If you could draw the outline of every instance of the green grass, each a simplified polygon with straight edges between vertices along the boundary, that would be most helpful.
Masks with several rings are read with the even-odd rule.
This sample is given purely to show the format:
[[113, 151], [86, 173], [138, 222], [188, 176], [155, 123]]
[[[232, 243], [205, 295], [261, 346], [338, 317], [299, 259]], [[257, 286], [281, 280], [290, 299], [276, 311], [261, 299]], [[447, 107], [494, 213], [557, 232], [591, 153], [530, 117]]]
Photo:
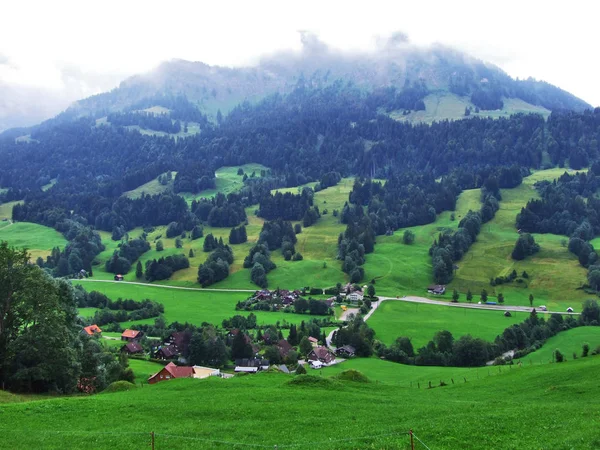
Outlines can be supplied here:
[[[247, 316], [250, 312], [235, 311], [235, 305], [239, 300], [247, 298], [248, 293], [238, 293], [180, 290], [163, 288], [151, 285], [141, 286], [122, 283], [106, 283], [90, 281], [75, 282], [83, 285], [86, 290], [90, 291], [95, 290], [103, 293], [113, 300], [119, 298], [130, 298], [136, 300], [140, 300], [148, 298], [152, 299], [163, 304], [165, 308], [165, 317], [168, 323], [176, 321], [193, 323], [199, 325], [203, 322], [220, 325], [224, 319], [229, 318], [237, 314]], [[278, 321], [298, 324], [303, 320], [308, 320], [313, 317], [320, 317], [279, 312], [254, 311], [259, 324], [274, 324]]]
[[[466, 383], [459, 377], [447, 386], [431, 389], [403, 386], [376, 360], [371, 371], [365, 367], [365, 374], [371, 378], [370, 383], [328, 381], [288, 384], [293, 376], [269, 373], [230, 379], [174, 380], [129, 391], [88, 397], [61, 398], [36, 402], [3, 404], [0, 448], [56, 448], [137, 449], [149, 446], [151, 430], [155, 432], [156, 448], [244, 448], [242, 444], [263, 445], [267, 447], [293, 445], [297, 448], [342, 449], [371, 448], [410, 448], [407, 432], [410, 428], [431, 449], [484, 448], [518, 449], [522, 448], [591, 449], [600, 447], [600, 432], [594, 419], [598, 409], [597, 373], [600, 368], [600, 358], [595, 357], [549, 366], [490, 368], [498, 375], [476, 377], [472, 371]], [[176, 418], [165, 420], [165, 407], [177, 413]], [[323, 374], [334, 375], [334, 369], [325, 369]], [[381, 379], [374, 378], [375, 372], [381, 373]], [[401, 368], [396, 378], [404, 376]], [[432, 385], [440, 384], [437, 376]]]
[[51, 180], [50, 181], [50, 182], [45, 185], [41, 187], [42, 191], [44, 191], [44, 192], [48, 190], [52, 187], [57, 183], [57, 179], [55, 178]]
[[415, 350], [427, 344], [433, 337], [436, 332], [444, 330], [450, 331], [456, 339], [467, 334], [492, 342], [497, 335], [501, 334], [504, 329], [513, 324], [521, 322], [528, 317], [528, 313], [512, 313], [512, 317], [504, 317], [502, 311], [491, 311], [413, 303], [398, 301], [384, 301], [367, 322], [376, 331], [376, 338], [389, 345], [398, 337], [405, 336], [410, 338]]
[[545, 364], [554, 361], [553, 355], [556, 349], [560, 350], [567, 360], [573, 360], [573, 353], [577, 353], [577, 357], [581, 357], [582, 349], [582, 344], [587, 343], [590, 347], [590, 352], [600, 346], [600, 327], [594, 327], [588, 326], [586, 327], [580, 327], [562, 332], [546, 341], [542, 348], [522, 358], [521, 361], [524, 364]]
[[470, 102], [468, 97], [462, 97], [444, 90], [440, 90], [432, 93], [425, 97], [424, 102], [426, 107], [425, 111], [412, 111], [408, 115], [404, 115], [402, 111], [395, 111], [389, 114], [393, 119], [418, 123], [426, 123], [430, 124], [435, 121], [448, 120], [457, 120], [464, 119], [465, 108], [469, 106], [472, 110], [470, 117], [489, 117], [493, 118], [508, 117], [513, 114], [522, 113], [536, 113], [541, 114], [546, 118], [550, 113], [550, 111], [542, 107], [529, 104], [519, 99], [504, 99], [504, 106], [502, 110], [482, 111], [479, 113], [475, 113], [475, 106]]
[[13, 202], [1, 203], [0, 204], [0, 220], [5, 218], [8, 219], [12, 219], [12, 210], [15, 205], [24, 203], [22, 202], [24, 201], [11, 201]]
[[269, 170], [268, 168], [260, 164], [251, 163], [239, 166], [222, 167], [215, 171], [215, 188], [202, 191], [198, 194], [186, 193], [180, 193], [190, 204], [192, 200], [202, 198], [212, 198], [218, 193], [228, 194], [239, 191], [243, 186], [243, 175], [238, 175], [237, 173], [239, 168], [243, 169], [244, 173], [250, 177], [254, 171], [257, 177], [261, 177], [261, 170]]
[[10, 246], [22, 248], [27, 248], [33, 261], [39, 256], [44, 257], [48, 255], [53, 247], [57, 247], [64, 248], [67, 243], [62, 234], [52, 228], [37, 224], [26, 222], [18, 222], [11, 225], [0, 228], [0, 241], [7, 241]]
[[[123, 193], [123, 195], [129, 198], [134, 199], [139, 198], [143, 195], [141, 194], [154, 195], [158, 194], [172, 190], [173, 185], [173, 181], [177, 173], [178, 172], [172, 171], [172, 180], [166, 184], [162, 184], [158, 181], [158, 177], [130, 191]], [[160, 175], [165, 175], [166, 171], [165, 173]]]
[[100, 308], [90, 307], [84, 307], [82, 308], [78, 308], [78, 315], [81, 317], [88, 318], [92, 318], [95, 314], [97, 312], [101, 310]]
[[155, 362], [149, 361], [130, 358], [129, 361], [129, 366], [133, 371], [135, 375], [135, 384], [146, 384], [149, 377], [162, 369], [164, 365]]

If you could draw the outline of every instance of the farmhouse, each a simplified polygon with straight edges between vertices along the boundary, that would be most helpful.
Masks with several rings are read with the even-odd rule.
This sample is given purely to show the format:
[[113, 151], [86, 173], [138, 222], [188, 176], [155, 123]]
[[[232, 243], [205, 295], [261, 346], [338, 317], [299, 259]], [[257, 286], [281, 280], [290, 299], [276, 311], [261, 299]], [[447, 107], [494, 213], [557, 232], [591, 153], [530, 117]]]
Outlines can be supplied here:
[[255, 373], [261, 370], [267, 370], [269, 367], [269, 361], [264, 359], [252, 358], [250, 359], [246, 358], [241, 359], [236, 359], [235, 363], [236, 365], [234, 372], [238, 372]]
[[347, 295], [347, 299], [353, 302], [362, 301], [364, 296], [362, 291], [356, 291]]
[[444, 294], [446, 290], [446, 286], [444, 285], [432, 285], [428, 286], [427, 291], [428, 293], [436, 295], [440, 295]]
[[308, 339], [311, 344], [313, 347], [317, 347], [318, 345], [318, 339], [315, 338], [311, 336], [309, 336]]
[[121, 338], [121, 340], [128, 341], [136, 341], [142, 338], [143, 336], [143, 332], [136, 330], [127, 329], [122, 333]]
[[156, 358], [165, 360], [170, 359], [174, 359], [178, 357], [179, 356], [179, 352], [175, 346], [173, 345], [169, 345], [165, 346], [161, 346], [155, 354]]
[[329, 364], [335, 360], [335, 355], [327, 348], [322, 346], [318, 346], [311, 351], [308, 355], [307, 359], [310, 361], [319, 361], [324, 364]]
[[185, 353], [191, 339], [191, 332], [173, 332], [167, 339], [164, 346], [172, 346], [176, 349], [179, 354]]
[[123, 281], [124, 279], [123, 275], [119, 274], [118, 274], [114, 276], [114, 280], [117, 281]]
[[98, 334], [98, 335], [102, 333], [102, 331], [96, 324], [85, 327], [84, 328], [83, 330], [87, 335], [92, 336]]
[[139, 343], [135, 341], [131, 341], [133, 342], [129, 342], [121, 347], [121, 352], [124, 352], [128, 354], [134, 354], [143, 353], [143, 349]]
[[280, 339], [276, 345], [282, 358], [285, 358], [293, 348], [291, 344], [286, 340], [284, 339]]
[[354, 347], [350, 345], [346, 345], [337, 349], [336, 349], [335, 353], [337, 356], [344, 357], [351, 357], [355, 356], [356, 351]]
[[173, 362], [167, 364], [164, 368], [155, 374], [148, 378], [148, 384], [154, 384], [158, 382], [176, 378], [189, 378], [193, 377], [194, 373], [193, 367], [185, 366], [176, 366]]

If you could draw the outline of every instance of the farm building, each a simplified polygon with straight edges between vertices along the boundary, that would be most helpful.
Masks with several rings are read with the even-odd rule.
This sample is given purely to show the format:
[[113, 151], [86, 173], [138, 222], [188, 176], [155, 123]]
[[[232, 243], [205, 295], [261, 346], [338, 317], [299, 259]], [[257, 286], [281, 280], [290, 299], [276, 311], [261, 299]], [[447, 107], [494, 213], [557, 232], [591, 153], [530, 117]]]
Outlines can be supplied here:
[[121, 338], [121, 340], [128, 341], [136, 341], [142, 338], [144, 334], [140, 331], [136, 330], [127, 329], [122, 333]]
[[134, 354], [143, 353], [143, 349], [141, 345], [137, 342], [135, 341], [131, 341], [133, 342], [129, 342], [121, 347], [121, 352], [124, 352], [128, 354]]
[[362, 301], [364, 296], [363, 295], [362, 291], [356, 291], [349, 294], [348, 294], [346, 298], [351, 301], [354, 302]]
[[440, 295], [444, 294], [446, 290], [446, 286], [444, 285], [432, 285], [428, 286], [427, 291], [428, 293], [436, 295]]
[[197, 366], [193, 366], [193, 378], [200, 379], [209, 378], [207, 377], [214, 376], [220, 376], [221, 374], [219, 369], [209, 368], [210, 367]]
[[194, 371], [193, 367], [185, 366], [176, 366], [173, 362], [167, 364], [164, 368], [155, 374], [148, 378], [148, 384], [154, 384], [158, 382], [176, 378], [192, 378], [194, 375]]
[[235, 372], [240, 372], [255, 373], [261, 370], [267, 370], [269, 367], [269, 361], [264, 359], [254, 358], [245, 358], [241, 359], [236, 359], [235, 364]]
[[346, 357], [351, 357], [355, 356], [356, 351], [355, 348], [350, 345], [346, 345], [337, 349], [336, 349], [335, 353], [337, 356]]
[[87, 335], [92, 336], [98, 334], [98, 335], [102, 333], [102, 331], [98, 326], [94, 324], [83, 328], [83, 330]]
[[308, 339], [311, 344], [313, 347], [317, 347], [318, 345], [318, 339], [315, 338], [311, 336], [309, 336]]
[[155, 354], [156, 358], [165, 360], [178, 358], [177, 357], [179, 356], [179, 352], [177, 348], [173, 345], [169, 345], [165, 346], [161, 346]]
[[118, 274], [114, 276], [114, 280], [117, 281], [123, 281], [124, 279], [123, 275], [119, 274]]
[[308, 355], [307, 359], [310, 361], [319, 361], [324, 364], [329, 364], [335, 360], [335, 355], [327, 348], [322, 346], [318, 346], [311, 351]]
[[291, 344], [286, 340], [284, 339], [280, 339], [276, 345], [282, 358], [285, 358], [293, 348]]

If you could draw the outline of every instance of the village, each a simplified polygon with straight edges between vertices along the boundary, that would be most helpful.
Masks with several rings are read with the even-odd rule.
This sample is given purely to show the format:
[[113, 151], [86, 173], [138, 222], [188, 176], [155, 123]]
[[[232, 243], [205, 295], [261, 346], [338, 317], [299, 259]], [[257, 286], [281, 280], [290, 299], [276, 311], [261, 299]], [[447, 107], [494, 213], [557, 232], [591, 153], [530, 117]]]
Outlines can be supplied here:
[[[281, 330], [272, 326], [264, 330], [260, 329], [252, 336], [247, 329], [233, 328], [227, 331], [225, 338], [227, 345], [233, 347], [236, 339], [249, 349], [245, 357], [231, 359], [232, 364], [228, 364], [221, 368], [189, 364], [190, 346], [193, 333], [189, 330], [171, 332], [165, 339], [148, 336], [142, 330], [126, 329], [117, 337], [103, 336], [101, 328], [94, 324], [84, 328], [82, 332], [93, 338], [122, 341], [117, 350], [129, 358], [147, 360], [162, 364], [162, 368], [148, 378], [147, 383], [152, 384], [177, 378], [194, 378], [199, 379], [211, 377], [230, 378], [238, 374], [253, 374], [263, 371], [278, 371], [284, 373], [306, 373], [306, 367], [317, 369], [336, 364], [356, 356], [356, 349], [351, 345], [346, 344], [336, 348], [330, 341], [330, 347], [325, 335], [316, 324], [320, 320], [314, 319], [303, 332], [304, 320], [298, 330], [292, 325], [287, 339], [283, 337]], [[348, 305], [363, 306], [364, 293], [360, 286], [348, 284], [336, 288], [336, 294], [324, 300], [304, 299], [302, 295], [327, 295], [333, 292], [325, 292], [321, 289], [287, 290], [277, 289], [272, 291], [264, 289], [257, 291], [244, 302], [240, 302], [245, 310], [261, 309], [278, 310], [290, 308], [292, 312], [334, 316], [333, 305], [340, 305], [341, 311], [345, 312]], [[343, 326], [343, 322], [339, 322], [339, 327]]]

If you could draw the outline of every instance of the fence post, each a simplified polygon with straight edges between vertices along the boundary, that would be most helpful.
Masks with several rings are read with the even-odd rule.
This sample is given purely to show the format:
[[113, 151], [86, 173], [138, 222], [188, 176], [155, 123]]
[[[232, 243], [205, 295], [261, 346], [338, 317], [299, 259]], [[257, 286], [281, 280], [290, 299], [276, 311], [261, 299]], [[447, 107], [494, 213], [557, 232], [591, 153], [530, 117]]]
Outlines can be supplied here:
[[154, 450], [155, 450], [155, 434], [153, 430], [150, 434], [151, 434], [151, 449]]
[[415, 446], [414, 448], [414, 443], [413, 432], [411, 428], [409, 431], [410, 438], [411, 450], [414, 450]]

